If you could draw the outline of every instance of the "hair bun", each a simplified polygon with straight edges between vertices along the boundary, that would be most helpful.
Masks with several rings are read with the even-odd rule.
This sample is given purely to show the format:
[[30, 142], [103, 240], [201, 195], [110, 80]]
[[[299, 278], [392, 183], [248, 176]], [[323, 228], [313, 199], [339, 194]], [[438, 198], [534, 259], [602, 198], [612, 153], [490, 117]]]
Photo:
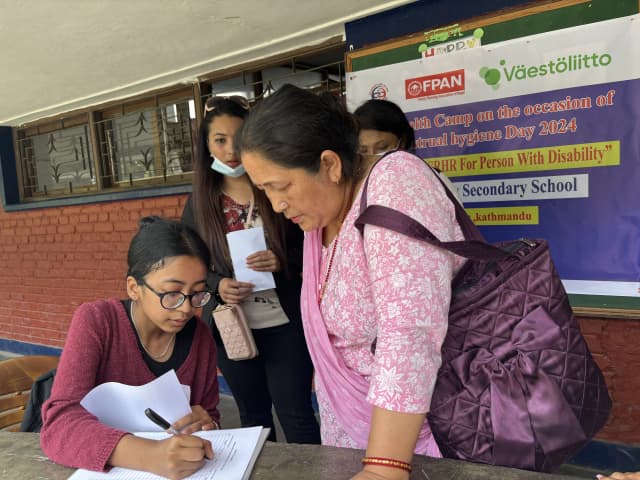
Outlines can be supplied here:
[[153, 216], [147, 216], [140, 219], [138, 223], [139, 228], [144, 228], [156, 223], [161, 223], [159, 222], [165, 221], [162, 218], [156, 215], [151, 215]]
[[338, 121], [342, 123], [348, 131], [354, 132], [359, 132], [359, 123], [356, 117], [348, 111], [343, 97], [339, 97], [330, 92], [323, 92], [318, 95], [321, 102], [328, 107], [330, 112], [336, 116], [334, 121]]
[[324, 91], [317, 95], [321, 102], [333, 110], [336, 110], [341, 112], [346, 111], [344, 104], [341, 98], [336, 97], [335, 95], [330, 92]]

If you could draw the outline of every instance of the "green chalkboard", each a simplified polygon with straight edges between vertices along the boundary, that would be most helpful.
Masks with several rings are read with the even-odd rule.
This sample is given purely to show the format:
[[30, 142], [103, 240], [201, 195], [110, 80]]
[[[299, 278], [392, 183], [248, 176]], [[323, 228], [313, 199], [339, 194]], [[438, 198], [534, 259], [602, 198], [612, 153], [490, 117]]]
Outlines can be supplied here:
[[[483, 46], [502, 41], [535, 34], [636, 14], [640, 12], [640, 0], [559, 0], [540, 4], [529, 5], [517, 10], [502, 12], [491, 18], [469, 19], [459, 23], [459, 38], [470, 37], [481, 28], [481, 41]], [[423, 32], [419, 32], [405, 39], [399, 40], [391, 40], [383, 44], [350, 52], [346, 56], [346, 70], [352, 72], [421, 58], [420, 46], [428, 44], [429, 48], [454, 39], [450, 38], [434, 41]], [[620, 318], [640, 318], [640, 297], [621, 297], [593, 295], [570, 295], [571, 303], [577, 313], [584, 316], [606, 316]]]

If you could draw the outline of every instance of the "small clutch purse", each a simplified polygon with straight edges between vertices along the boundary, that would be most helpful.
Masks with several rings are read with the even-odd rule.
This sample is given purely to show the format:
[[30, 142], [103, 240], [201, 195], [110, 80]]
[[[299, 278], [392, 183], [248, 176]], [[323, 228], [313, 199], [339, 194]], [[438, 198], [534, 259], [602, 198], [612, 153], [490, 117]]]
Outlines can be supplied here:
[[233, 304], [224, 304], [217, 307], [213, 312], [213, 319], [218, 329], [227, 354], [227, 357], [232, 360], [241, 360], [252, 359], [258, 355], [258, 351], [251, 330], [248, 326], [243, 310], [239, 305]]

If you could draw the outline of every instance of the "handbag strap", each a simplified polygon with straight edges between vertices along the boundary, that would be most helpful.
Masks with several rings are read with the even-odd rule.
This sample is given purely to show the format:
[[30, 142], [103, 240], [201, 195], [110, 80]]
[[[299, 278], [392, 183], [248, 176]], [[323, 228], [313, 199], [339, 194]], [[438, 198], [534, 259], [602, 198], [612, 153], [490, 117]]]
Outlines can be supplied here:
[[252, 220], [253, 213], [255, 205], [255, 201], [253, 191], [251, 197], [249, 207], [246, 219], [243, 223], [245, 229], [247, 229], [251, 228]]
[[470, 259], [480, 261], [499, 260], [507, 257], [512, 254], [486, 242], [481, 233], [464, 209], [440, 177], [427, 162], [423, 162], [438, 179], [455, 208], [456, 218], [466, 240], [460, 241], [442, 242], [428, 229], [422, 224], [400, 211], [382, 205], [367, 205], [367, 192], [372, 170], [388, 155], [396, 150], [389, 152], [380, 158], [371, 168], [365, 181], [360, 203], [360, 213], [354, 224], [363, 235], [365, 223], [389, 229], [449, 251], [460, 256]]

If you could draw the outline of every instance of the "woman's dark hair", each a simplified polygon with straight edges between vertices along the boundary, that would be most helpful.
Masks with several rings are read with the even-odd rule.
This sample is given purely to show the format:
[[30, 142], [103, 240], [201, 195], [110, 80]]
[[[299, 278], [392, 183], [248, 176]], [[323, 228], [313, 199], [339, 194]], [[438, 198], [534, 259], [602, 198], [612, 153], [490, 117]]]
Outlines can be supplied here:
[[[212, 97], [205, 103], [203, 119], [199, 127], [197, 145], [197, 160], [195, 164], [192, 185], [192, 202], [194, 222], [199, 233], [211, 251], [220, 253], [212, 256], [214, 270], [218, 272], [232, 272], [233, 269], [226, 238], [227, 226], [222, 204], [222, 188], [224, 176], [210, 168], [212, 160], [208, 145], [210, 125], [216, 117], [227, 115], [245, 120], [249, 112], [247, 100], [241, 96], [223, 97]], [[287, 271], [287, 260], [284, 216], [275, 214], [264, 192], [253, 187], [253, 191], [256, 208], [262, 218], [268, 244], [280, 261], [283, 270]]]
[[360, 129], [366, 129], [392, 133], [400, 139], [400, 149], [411, 151], [415, 151], [415, 135], [414, 131], [401, 108], [393, 102], [387, 100], [380, 99], [366, 101], [355, 110], [354, 114], [359, 123]]
[[278, 165], [288, 168], [301, 168], [311, 173], [317, 173], [320, 167], [320, 155], [325, 150], [332, 150], [340, 156], [342, 163], [343, 179], [350, 180], [358, 177], [360, 158], [357, 154], [358, 138], [358, 129], [356, 121], [340, 101], [328, 92], [318, 95], [287, 83], [252, 110], [251, 114], [236, 135], [236, 148], [243, 153], [249, 151], [259, 153]]
[[143, 217], [139, 222], [139, 229], [131, 241], [128, 252], [128, 276], [132, 276], [140, 284], [146, 275], [163, 267], [166, 260], [172, 257], [183, 256], [195, 257], [201, 260], [206, 268], [211, 264], [210, 254], [206, 245], [199, 235], [191, 228], [183, 223], [155, 216]]

